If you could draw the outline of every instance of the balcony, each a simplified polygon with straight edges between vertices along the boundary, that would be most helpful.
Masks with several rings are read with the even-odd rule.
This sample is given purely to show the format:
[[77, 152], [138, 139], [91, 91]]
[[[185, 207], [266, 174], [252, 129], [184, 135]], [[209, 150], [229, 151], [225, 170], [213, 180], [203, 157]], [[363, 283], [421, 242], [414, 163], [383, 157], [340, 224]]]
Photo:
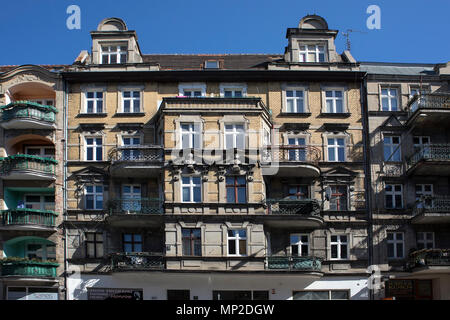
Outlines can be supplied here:
[[0, 107], [0, 125], [5, 129], [56, 129], [55, 119], [55, 115], [58, 111], [55, 107], [42, 105], [34, 102], [26, 101], [16, 101], [4, 106]]
[[1, 227], [11, 229], [30, 229], [34, 230], [45, 229], [53, 229], [55, 226], [55, 222], [57, 215], [54, 211], [44, 210], [39, 210], [24, 208], [19, 208], [15, 209], [1, 210]]
[[447, 125], [450, 118], [450, 93], [430, 93], [428, 94], [422, 94], [414, 96], [407, 104], [409, 115], [407, 123], [408, 126], [413, 124], [418, 128], [431, 128], [434, 126], [438, 128], [441, 124], [443, 128]]
[[300, 146], [297, 145], [293, 146], [268, 146], [267, 149], [263, 150], [261, 157], [262, 171], [263, 175], [276, 175], [280, 177], [293, 177], [316, 178], [320, 176], [320, 170], [318, 166], [318, 163], [321, 158], [321, 153], [319, 148], [312, 146]]
[[411, 157], [407, 159], [407, 174], [409, 175], [413, 174], [418, 175], [437, 175], [441, 176], [443, 175], [447, 176], [450, 175], [450, 145], [446, 144], [429, 144], [431, 145], [426, 145], [417, 150]]
[[59, 265], [58, 263], [46, 261], [35, 261], [23, 258], [14, 258], [8, 259], [8, 258], [0, 261], [1, 267], [1, 275], [4, 277], [14, 277], [47, 278], [57, 278], [57, 268]]
[[309, 199], [293, 199], [286, 198], [282, 199], [266, 199], [267, 211], [267, 216], [265, 219], [265, 224], [272, 227], [281, 228], [304, 227], [313, 228], [320, 227], [323, 223], [323, 219], [321, 216], [321, 206], [317, 200]]
[[107, 206], [109, 211], [109, 215], [106, 220], [111, 226], [120, 227], [133, 227], [137, 226], [154, 227], [162, 225], [163, 219], [162, 215], [164, 214], [163, 201], [157, 198], [141, 198], [137, 199], [118, 199], [110, 200]]
[[0, 176], [5, 180], [55, 180], [57, 161], [53, 159], [40, 157], [31, 155], [19, 154], [0, 159]]
[[322, 259], [315, 257], [286, 256], [270, 256], [266, 258], [267, 264], [267, 269], [272, 270], [296, 271], [309, 272], [321, 272], [321, 265]]
[[122, 271], [140, 271], [161, 270], [165, 270], [165, 259], [163, 253], [138, 252], [133, 253], [115, 253], [110, 255], [111, 263], [111, 267], [113, 272]]
[[144, 145], [134, 145], [132, 146], [126, 146], [116, 147], [111, 150], [109, 154], [109, 159], [111, 162], [111, 174], [115, 177], [132, 177], [136, 178], [141, 177], [156, 177], [161, 173], [161, 169], [164, 163], [164, 150], [162, 146]]
[[450, 196], [436, 195], [438, 196], [434, 196], [424, 197], [417, 203], [413, 209], [413, 216], [412, 223], [419, 224], [431, 224], [450, 223]]
[[437, 273], [448, 272], [450, 265], [450, 249], [423, 249], [411, 253], [408, 260], [406, 268], [411, 271], [415, 273]]

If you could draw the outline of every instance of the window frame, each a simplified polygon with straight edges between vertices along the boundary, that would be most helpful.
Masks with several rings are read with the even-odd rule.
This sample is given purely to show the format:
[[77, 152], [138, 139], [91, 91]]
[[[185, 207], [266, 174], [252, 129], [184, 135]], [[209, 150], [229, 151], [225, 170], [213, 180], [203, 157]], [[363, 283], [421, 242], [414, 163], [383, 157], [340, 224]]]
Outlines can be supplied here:
[[[182, 252], [183, 256], [196, 257], [201, 257], [202, 255], [202, 232], [201, 228], [182, 228], [181, 230]], [[189, 240], [189, 250], [190, 254], [185, 254], [185, 240]], [[196, 241], [199, 241], [200, 246], [200, 250], [199, 254], [195, 254], [195, 247]], [[185, 237], [183, 232], [187, 230], [189, 230], [189, 237]], [[197, 231], [198, 231], [199, 235], [198, 237], [192, 232]]]
[[[395, 184], [387, 183], [385, 184], [384, 193], [384, 205], [385, 209], [402, 209], [404, 208], [403, 189], [403, 185], [401, 184]], [[401, 198], [401, 206], [399, 207], [396, 206], [396, 200], [395, 196], [400, 194]], [[388, 195], [392, 196], [392, 201], [393, 207], [388, 207], [387, 204], [387, 197]], [[395, 189], [396, 185], [401, 187], [401, 191], [396, 191]], [[387, 191], [387, 186], [392, 186], [392, 191]]]
[[[142, 113], [144, 112], [143, 105], [143, 92], [142, 88], [134, 87], [125, 87], [120, 89], [119, 94], [120, 92], [120, 109], [119, 113], [124, 114], [137, 114]], [[129, 111], [125, 111], [125, 101], [130, 101], [130, 109]], [[139, 111], [135, 111], [134, 101], [137, 101], [135, 100], [139, 101]], [[124, 92], [130, 92], [130, 97], [124, 97]], [[134, 97], [134, 96], [135, 91], [139, 93], [139, 97]]]
[[[347, 111], [347, 101], [346, 97], [347, 91], [345, 87], [324, 87], [322, 88], [323, 94], [322, 94], [324, 101], [323, 114], [345, 114]], [[336, 101], [341, 99], [342, 103], [342, 112], [337, 112], [337, 105]], [[327, 101], [329, 100], [333, 101], [332, 102], [332, 111], [328, 111]], [[335, 96], [335, 93], [339, 91], [343, 94], [340, 98]], [[327, 97], [326, 95], [330, 90], [332, 93], [332, 97]]]
[[[401, 162], [402, 160], [402, 154], [401, 149], [402, 143], [401, 136], [391, 135], [384, 135], [383, 138], [383, 161], [386, 162]], [[386, 148], [389, 148], [390, 153], [386, 160]], [[395, 160], [392, 156], [396, 154], [398, 153], [398, 160]], [[396, 145], [393, 141], [394, 138], [398, 138], [398, 142]], [[386, 143], [386, 138], [392, 140], [388, 143]]]
[[[350, 260], [350, 234], [331, 234], [330, 237], [330, 260]], [[346, 257], [342, 259], [342, 247], [344, 244], [347, 248], [346, 253]], [[333, 259], [333, 246], [337, 246], [337, 257]], [[346, 241], [341, 241], [341, 237], [346, 237]], [[333, 237], [338, 237], [336, 238], [337, 242], [332, 240]]]
[[[87, 210], [104, 210], [104, 192], [105, 192], [103, 184], [88, 184], [84, 185], [84, 209]], [[92, 194], [93, 198], [93, 206], [92, 208], [88, 208], [87, 203], [87, 196]], [[101, 196], [101, 200], [102, 206], [101, 208], [97, 208], [97, 196]], [[94, 187], [92, 192], [88, 192], [86, 188], [90, 186]], [[101, 187], [102, 189], [101, 193], [97, 191], [96, 187]]]
[[[132, 253], [143, 252], [142, 250], [144, 249], [143, 245], [144, 241], [143, 242], [144, 238], [141, 233], [122, 233], [122, 248], [124, 253]], [[127, 244], [131, 244], [132, 248], [132, 251], [125, 251], [125, 245]], [[126, 241], [125, 238], [126, 235], [131, 235], [131, 241]], [[136, 245], [140, 245], [141, 247], [141, 251], [136, 251], [135, 248]], [[135, 240], [135, 236], [140, 236], [140, 241]]]
[[[234, 204], [244, 204], [248, 202], [247, 197], [247, 177], [244, 175], [237, 175], [235, 176], [226, 176], [225, 179], [226, 199], [227, 203]], [[228, 197], [228, 190], [230, 189], [234, 190], [234, 194], [235, 200], [233, 203]], [[244, 202], [240, 202], [239, 199], [239, 190], [242, 190], [243, 188], [245, 193], [244, 196]], [[243, 178], [244, 182], [243, 184], [238, 184], [238, 180], [239, 178]], [[233, 179], [234, 183], [232, 184], [228, 184], [228, 179]]]
[[[181, 176], [180, 182], [181, 194], [181, 202], [186, 203], [202, 203], [203, 199], [202, 191], [203, 193], [202, 178], [199, 176]], [[185, 201], [184, 198], [184, 194], [183, 190], [185, 187], [189, 187], [189, 191], [190, 197], [189, 201]], [[199, 188], [200, 197], [200, 201], [194, 201], [195, 197], [194, 196], [194, 191], [197, 189], [195, 188]], [[183, 181], [184, 178], [189, 178], [189, 184], [185, 184]], [[198, 178], [199, 179], [199, 183], [198, 184], [194, 183], [194, 178]]]
[[[386, 253], [388, 260], [397, 260], [404, 259], [405, 257], [405, 234], [404, 232], [392, 231], [387, 231], [386, 235], [387, 253]], [[391, 244], [393, 245], [393, 249], [394, 257], [390, 257], [389, 254], [389, 245]], [[401, 244], [402, 246], [402, 251], [401, 256], [398, 256], [397, 244]], [[399, 234], [403, 235], [401, 241], [397, 239], [397, 238], [398, 233]], [[393, 234], [394, 235], [392, 240], [389, 239], [389, 234]]]
[[[347, 156], [347, 138], [346, 136], [338, 135], [330, 135], [326, 137], [327, 159], [328, 162], [346, 162]], [[343, 141], [343, 145], [335, 144], [329, 144], [329, 139], [334, 139], [336, 143], [338, 143], [338, 139], [342, 139]], [[343, 148], [344, 153], [343, 160], [339, 160], [339, 148]], [[335, 157], [336, 160], [330, 160], [330, 149], [335, 149], [334, 153]]]
[[[298, 61], [301, 63], [324, 63], [328, 62], [327, 55], [327, 44], [324, 42], [317, 42], [313, 43], [303, 42], [299, 42], [298, 45]], [[314, 61], [309, 61], [309, 54], [314, 54]], [[309, 46], [315, 46], [314, 50], [309, 51]], [[323, 54], [323, 61], [320, 61], [320, 54]], [[323, 51], [319, 51], [319, 47], [323, 47]], [[303, 45], [305, 48], [305, 50], [302, 50]], [[303, 54], [304, 58], [301, 58]]]
[[[92, 162], [99, 161], [103, 161], [104, 156], [103, 153], [103, 136], [95, 135], [87, 135], [89, 136], [84, 136], [84, 143], [85, 141], [84, 148], [84, 161], [94, 161]], [[88, 148], [93, 148], [93, 159], [91, 160], [88, 159]], [[101, 159], [97, 159], [98, 151], [99, 147], [101, 151]], [[88, 143], [88, 139], [93, 139], [94, 144], [90, 145]], [[101, 139], [101, 145], [97, 145], [97, 139]]]
[[[291, 233], [290, 236], [290, 245], [289, 249], [291, 256], [302, 257], [306, 257], [310, 256], [311, 246], [310, 238], [310, 234], [306, 233]], [[292, 237], [294, 236], [298, 236], [299, 240], [298, 242], [294, 243], [292, 241]], [[297, 246], [297, 255], [294, 255], [292, 248], [293, 246]], [[307, 245], [307, 253], [305, 256], [303, 253], [303, 246]], [[302, 241], [302, 237], [306, 237], [305, 236], [307, 237], [307, 241], [305, 242]]]
[[[86, 232], [85, 235], [85, 253], [86, 258], [102, 258], [104, 255], [104, 236], [102, 232]], [[90, 256], [89, 253], [89, 245], [93, 245], [94, 252], [94, 256]], [[102, 253], [100, 256], [97, 252], [97, 245], [101, 245], [102, 249]], [[89, 239], [88, 235], [93, 235], [93, 240], [87, 240]], [[97, 239], [100, 234], [101, 236], [101, 241]]]
[[[220, 91], [220, 97], [224, 98], [243, 98], [247, 97], [247, 84], [245, 83], [221, 83], [219, 87]], [[233, 91], [233, 95], [230, 97], [226, 97], [225, 94], [226, 91]], [[235, 94], [236, 91], [241, 91], [241, 95], [240, 97], [236, 97]]]
[[[178, 88], [179, 91], [178, 96], [181, 97], [191, 97], [195, 98], [206, 97], [206, 84], [204, 83], [179, 83]], [[200, 91], [202, 95], [198, 96], [185, 96], [184, 92], [186, 91]]]
[[[224, 128], [223, 126], [224, 131], [223, 136], [224, 143], [223, 145], [225, 150], [232, 149], [236, 149], [245, 150], [247, 146], [247, 135], [246, 124], [242, 122], [226, 122], [228, 123], [224, 123]], [[243, 130], [243, 148], [241, 149], [237, 147], [238, 143], [238, 138], [241, 134], [237, 130], [237, 126], [242, 126]], [[227, 143], [227, 136], [231, 134], [233, 141], [233, 146], [228, 146]], [[232, 126], [233, 131], [227, 131], [227, 126]]]
[[[180, 130], [179, 131], [179, 148], [182, 149], [202, 149], [202, 126], [201, 122], [180, 122], [179, 125]], [[189, 146], [185, 147], [183, 145], [183, 136], [187, 135], [188, 137]], [[183, 126], [185, 126], [186, 125], [190, 126], [189, 127], [189, 131], [183, 131]], [[198, 141], [199, 146], [195, 146], [195, 141]], [[198, 131], [194, 130], [198, 128]]]
[[[120, 43], [100, 43], [99, 45], [100, 51], [100, 55], [99, 64], [104, 65], [115, 65], [126, 64], [128, 61], [129, 56], [128, 53], [128, 44], [127, 42], [124, 42]], [[111, 63], [111, 56], [114, 56], [112, 55], [116, 56], [116, 61], [115, 63]], [[103, 61], [104, 56], [108, 56], [108, 62], [103, 62], [104, 60]], [[125, 60], [127, 61], [122, 62], [122, 58], [123, 52], [125, 55]], [[111, 51], [110, 48], [112, 48], [115, 47], [116, 49], [115, 51]], [[126, 51], [121, 51], [123, 47], [126, 47]], [[109, 48], [108, 51], [104, 51], [105, 47]]]
[[[389, 112], [394, 112], [401, 111], [401, 104], [400, 96], [401, 92], [400, 91], [400, 87], [396, 86], [381, 86], [380, 89], [380, 111]], [[391, 99], [392, 97], [396, 97], [397, 106], [397, 110], [392, 110], [392, 103]], [[384, 110], [383, 107], [383, 98], [387, 98], [388, 100], [388, 110]], [[395, 96], [391, 94], [391, 90], [395, 90], [396, 92], [396, 96]], [[387, 95], [383, 95], [383, 90], [388, 90]]]
[[[332, 184], [330, 185], [329, 185], [331, 193], [329, 202], [330, 202], [329, 206], [329, 210], [332, 211], [346, 211], [350, 210], [349, 207], [349, 186], [344, 184]], [[332, 198], [336, 198], [338, 202], [336, 209], [331, 209], [331, 202]], [[345, 197], [345, 209], [339, 209], [340, 205], [340, 200], [342, 197], [343, 194]], [[333, 187], [338, 188], [345, 188], [345, 192], [344, 194], [337, 191], [337, 189], [333, 194]], [[341, 195], [341, 197], [337, 197], [337, 195]]]
[[[227, 256], [230, 256], [243, 257], [247, 256], [248, 249], [248, 245], [247, 238], [248, 240], [247, 229], [245, 228], [235, 228], [237, 229], [232, 228], [234, 229], [228, 229], [227, 232]], [[245, 240], [245, 246], [246, 250], [244, 254], [240, 254], [240, 248], [239, 243], [241, 240]], [[230, 245], [229, 247], [230, 240], [234, 241], [235, 245], [235, 254], [230, 254]], [[245, 233], [245, 237], [241, 237], [239, 234], [239, 231], [244, 231]], [[229, 233], [231, 231], [236, 231], [238, 232], [233, 235], [235, 236], [230, 236]]]
[[[425, 249], [434, 249], [435, 247], [435, 233], [433, 232], [422, 231], [416, 233], [416, 245], [418, 250]], [[427, 235], [428, 235], [431, 234], [432, 236], [432, 240], [428, 240]], [[419, 239], [419, 234], [422, 234], [424, 238], [420, 239]], [[419, 247], [419, 243], [423, 243], [423, 248], [421, 248]], [[429, 243], [431, 243], [431, 247], [428, 246]]]
[[[84, 103], [83, 114], [101, 114], [106, 113], [105, 102], [104, 104], [105, 98], [105, 90], [92, 88], [94, 89], [90, 89], [83, 91], [84, 99]], [[89, 101], [93, 101], [93, 112], [89, 112], [88, 109], [88, 105]], [[94, 94], [94, 98], [89, 98], [88, 96], [89, 92]], [[98, 110], [98, 102], [101, 101], [101, 111]], [[102, 97], [98, 99], [98, 93], [102, 93]]]

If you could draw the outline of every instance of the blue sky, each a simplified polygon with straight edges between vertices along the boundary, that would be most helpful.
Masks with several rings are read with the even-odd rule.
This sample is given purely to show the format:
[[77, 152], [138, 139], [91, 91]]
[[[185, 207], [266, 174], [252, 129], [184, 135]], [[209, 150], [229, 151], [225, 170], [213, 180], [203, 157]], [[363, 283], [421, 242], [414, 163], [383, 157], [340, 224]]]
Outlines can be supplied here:
[[[340, 30], [335, 44], [340, 54], [345, 48], [345, 39], [341, 33], [348, 29], [360, 30], [351, 34], [352, 53], [357, 60], [368, 61], [442, 63], [450, 60], [449, 22], [450, 0], [338, 0], [307, 1], [303, 0], [226, 0], [167, 0], [161, 1], [139, 0], [118, 1], [90, 0], [16, 0], [2, 2], [0, 10], [0, 65], [41, 64], [71, 64], [82, 49], [90, 49], [90, 31], [95, 30], [99, 22], [105, 17], [119, 17], [125, 20], [129, 29], [137, 31], [140, 46], [144, 54], [157, 53], [283, 53], [287, 42], [285, 35], [287, 27], [297, 27], [300, 19], [305, 15], [314, 13], [326, 18], [330, 28]], [[66, 26], [67, 15], [66, 10], [71, 3], [81, 7], [81, 30], [68, 30]], [[366, 21], [369, 16], [366, 12], [367, 7], [373, 4], [381, 8], [381, 30], [369, 30], [366, 26]]]

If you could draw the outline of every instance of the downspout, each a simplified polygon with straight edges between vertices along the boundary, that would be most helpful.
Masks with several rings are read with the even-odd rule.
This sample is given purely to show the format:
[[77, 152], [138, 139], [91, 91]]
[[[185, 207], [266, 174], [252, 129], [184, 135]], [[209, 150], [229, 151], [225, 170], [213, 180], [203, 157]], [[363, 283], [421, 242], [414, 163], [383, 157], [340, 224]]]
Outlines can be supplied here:
[[68, 121], [67, 117], [68, 95], [68, 88], [67, 83], [65, 79], [63, 79], [63, 88], [64, 92], [63, 105], [63, 135], [64, 139], [63, 148], [64, 149], [63, 156], [63, 219], [64, 241], [64, 280], [65, 296], [65, 300], [68, 300], [68, 288], [67, 284], [68, 268], [68, 264], [67, 260], [68, 256], [68, 249], [67, 242], [68, 242], [66, 225], [67, 217], [67, 165], [67, 130]]
[[[367, 73], [365, 73], [361, 83], [361, 104], [363, 132], [363, 148], [365, 184], [365, 188], [366, 192], [365, 197], [365, 207], [367, 214], [367, 229], [368, 263], [368, 267], [372, 266], [374, 262], [373, 259], [373, 226], [372, 203], [372, 194], [371, 190], [372, 186], [371, 179], [371, 160], [370, 153], [369, 120], [368, 115], [367, 92]], [[374, 301], [374, 293], [371, 283], [369, 286], [369, 299]], [[368, 281], [371, 281], [370, 276]]]

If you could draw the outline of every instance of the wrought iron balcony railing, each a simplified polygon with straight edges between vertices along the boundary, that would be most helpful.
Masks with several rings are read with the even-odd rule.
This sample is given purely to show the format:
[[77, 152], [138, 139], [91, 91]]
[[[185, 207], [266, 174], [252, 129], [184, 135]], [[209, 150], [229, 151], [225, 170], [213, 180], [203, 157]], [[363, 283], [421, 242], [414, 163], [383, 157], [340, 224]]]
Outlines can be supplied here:
[[35, 120], [48, 122], [53, 123], [55, 122], [55, 115], [58, 111], [55, 107], [51, 106], [42, 105], [34, 102], [26, 101], [15, 101], [7, 105], [0, 107], [0, 121], [3, 122], [9, 121], [15, 119], [31, 119]]
[[1, 158], [0, 159], [0, 175], [7, 175], [14, 171], [34, 171], [47, 174], [55, 174], [56, 165], [58, 162], [54, 159], [35, 156], [33, 155], [19, 154]]
[[53, 211], [43, 210], [39, 210], [24, 208], [17, 208], [15, 209], [1, 210], [1, 226], [22, 225], [33, 225], [50, 227], [54, 227], [57, 213]]
[[450, 93], [428, 93], [426, 94], [422, 94], [416, 95], [409, 100], [407, 104], [408, 111], [410, 112], [410, 115], [419, 109], [450, 109]]
[[109, 154], [109, 160], [113, 162], [125, 162], [123, 161], [132, 162], [154, 162], [156, 163], [164, 161], [164, 151], [162, 146], [146, 145], [135, 145], [131, 146], [124, 146], [116, 147], [111, 150]]
[[436, 266], [450, 266], [450, 249], [424, 249], [413, 252], [409, 255], [409, 259], [407, 263], [407, 268], [412, 269], [417, 267]]
[[165, 268], [165, 259], [163, 253], [139, 252], [134, 252], [132, 253], [114, 253], [110, 255], [112, 269], [118, 271], [146, 270], [161, 270]]
[[266, 163], [275, 162], [304, 162], [316, 164], [321, 158], [321, 154], [320, 149], [314, 146], [310, 146], [290, 145], [285, 146], [267, 146], [262, 152], [262, 162]]
[[416, 164], [421, 161], [450, 161], [450, 144], [431, 144], [429, 145], [425, 145], [417, 149], [413, 155], [407, 159], [407, 163], [408, 169], [412, 167]]
[[114, 199], [109, 201], [108, 206], [109, 211], [111, 215], [132, 214], [164, 214], [163, 205], [163, 200], [156, 198], [139, 198], [137, 199]]
[[58, 263], [47, 261], [37, 261], [21, 258], [8, 258], [0, 260], [1, 270], [1, 276], [10, 276], [33, 277], [57, 277], [57, 268], [59, 265]]
[[286, 270], [295, 271], [310, 271], [321, 272], [321, 267], [322, 259], [317, 257], [285, 256], [268, 256], [267, 259], [267, 268], [270, 269]]
[[320, 211], [321, 207], [318, 201], [313, 199], [289, 199], [285, 198], [283, 199], [266, 199], [266, 203], [268, 207], [268, 214], [281, 215], [307, 215], [320, 216]]

